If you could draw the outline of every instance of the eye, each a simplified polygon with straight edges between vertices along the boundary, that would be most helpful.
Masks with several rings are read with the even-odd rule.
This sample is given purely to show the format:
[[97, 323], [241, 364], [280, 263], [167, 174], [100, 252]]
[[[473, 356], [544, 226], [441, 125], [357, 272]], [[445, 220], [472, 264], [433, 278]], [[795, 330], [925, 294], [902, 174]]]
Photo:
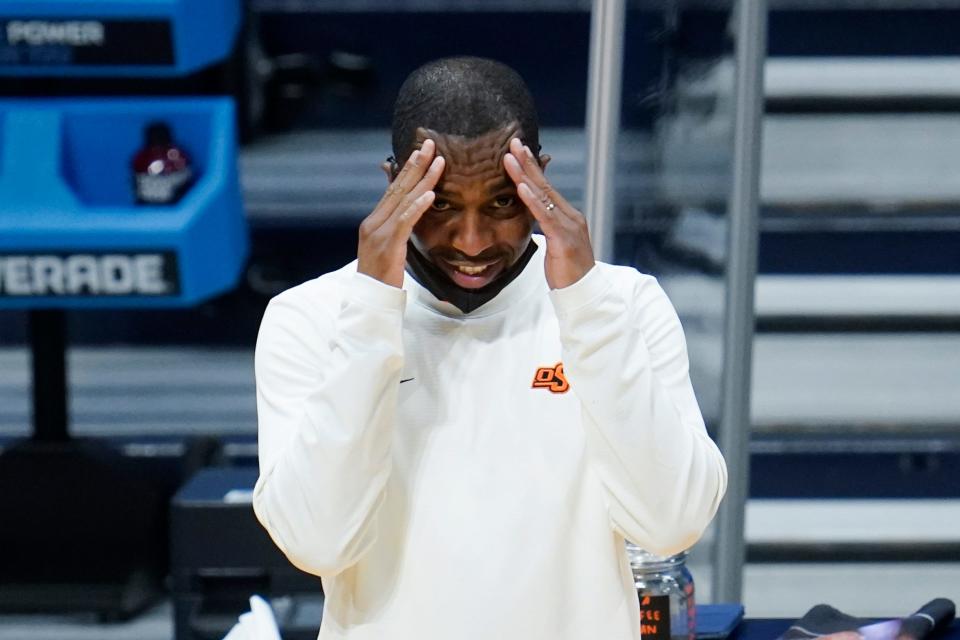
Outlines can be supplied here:
[[432, 205], [431, 204], [431, 209], [435, 211], [446, 211], [450, 209], [451, 205], [448, 201], [440, 199], [435, 199]]
[[514, 205], [516, 200], [514, 195], [500, 195], [493, 200], [493, 204], [494, 208], [508, 208]]

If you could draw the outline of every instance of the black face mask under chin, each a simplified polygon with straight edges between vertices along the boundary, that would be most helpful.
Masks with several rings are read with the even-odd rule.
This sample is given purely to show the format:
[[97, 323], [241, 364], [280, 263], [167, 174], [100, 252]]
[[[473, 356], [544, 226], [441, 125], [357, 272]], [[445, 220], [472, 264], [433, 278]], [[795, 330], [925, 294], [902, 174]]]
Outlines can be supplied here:
[[531, 239], [523, 253], [515, 263], [493, 281], [478, 289], [466, 289], [455, 284], [446, 273], [417, 250], [412, 242], [408, 242], [407, 261], [408, 271], [416, 281], [429, 291], [438, 299], [452, 304], [464, 313], [469, 313], [491, 300], [521, 273], [539, 247]]

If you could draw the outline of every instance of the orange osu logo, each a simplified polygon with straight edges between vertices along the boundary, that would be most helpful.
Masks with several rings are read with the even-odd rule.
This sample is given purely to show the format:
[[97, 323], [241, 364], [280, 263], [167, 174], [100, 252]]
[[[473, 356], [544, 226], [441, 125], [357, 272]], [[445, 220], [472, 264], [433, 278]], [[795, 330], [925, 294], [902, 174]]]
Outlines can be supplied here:
[[569, 388], [569, 384], [564, 374], [562, 361], [551, 367], [541, 367], [537, 369], [532, 384], [532, 388], [544, 388], [548, 389], [553, 393], [565, 393]]

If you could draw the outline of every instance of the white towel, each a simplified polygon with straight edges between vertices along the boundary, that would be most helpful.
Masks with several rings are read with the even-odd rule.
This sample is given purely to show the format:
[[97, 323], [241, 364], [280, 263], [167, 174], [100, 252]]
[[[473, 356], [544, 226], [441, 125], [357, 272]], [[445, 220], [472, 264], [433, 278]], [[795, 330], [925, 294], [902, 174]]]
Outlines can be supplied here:
[[250, 597], [250, 611], [241, 615], [239, 620], [223, 639], [225, 640], [281, 640], [277, 623], [271, 607], [264, 599], [259, 596], [255, 595]]

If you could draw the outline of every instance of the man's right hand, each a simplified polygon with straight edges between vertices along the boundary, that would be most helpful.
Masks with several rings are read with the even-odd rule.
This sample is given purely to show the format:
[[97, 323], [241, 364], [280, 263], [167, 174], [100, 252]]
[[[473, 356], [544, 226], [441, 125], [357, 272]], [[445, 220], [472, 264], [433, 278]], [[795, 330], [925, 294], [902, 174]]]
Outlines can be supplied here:
[[402, 287], [406, 259], [407, 243], [415, 225], [422, 215], [433, 203], [435, 196], [433, 189], [439, 180], [444, 168], [444, 159], [439, 156], [435, 157], [435, 143], [427, 138], [418, 150], [414, 151], [398, 175], [391, 182], [386, 192], [374, 210], [361, 224], [359, 230], [358, 261], [358, 271], [397, 288]]

